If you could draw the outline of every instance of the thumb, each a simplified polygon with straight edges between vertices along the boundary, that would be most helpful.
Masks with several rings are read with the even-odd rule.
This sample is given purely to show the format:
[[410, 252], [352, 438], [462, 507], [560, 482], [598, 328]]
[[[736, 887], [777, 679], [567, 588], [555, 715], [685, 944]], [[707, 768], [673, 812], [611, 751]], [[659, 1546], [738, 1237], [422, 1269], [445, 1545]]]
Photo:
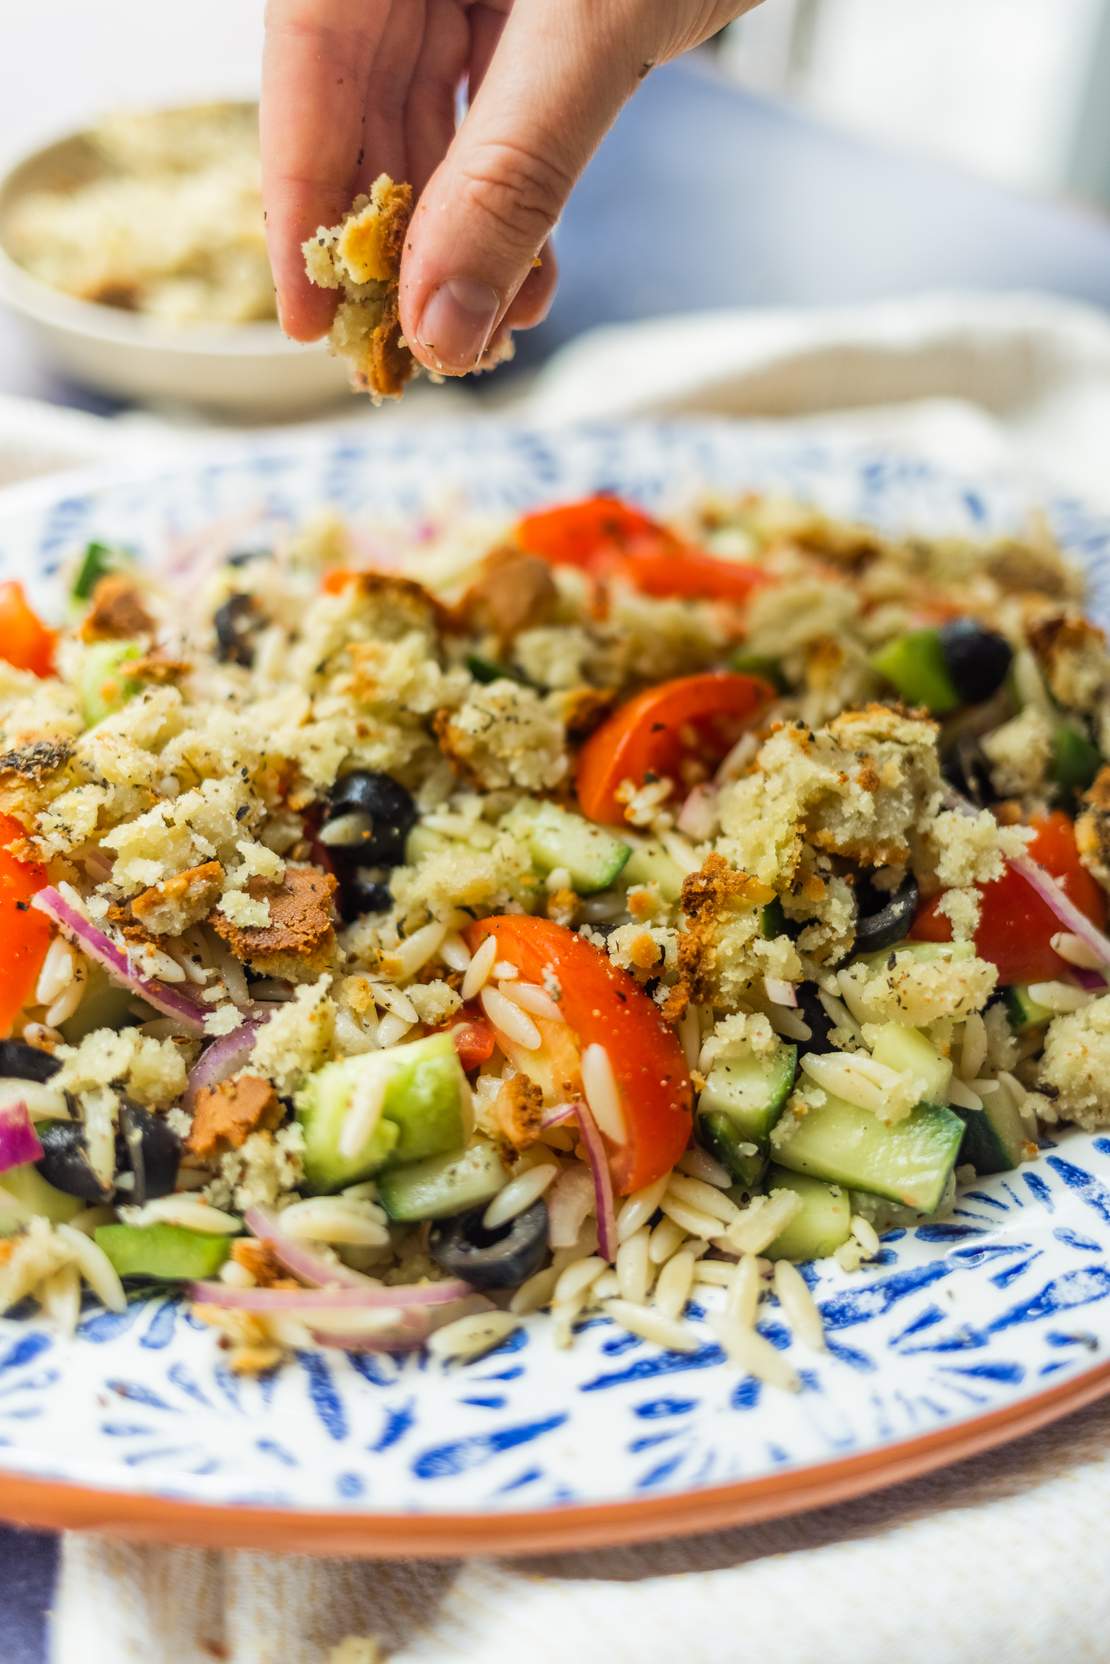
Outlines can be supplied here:
[[402, 270], [400, 307], [403, 332], [416, 356], [430, 369], [460, 374], [474, 368], [547, 239], [582, 169], [643, 73], [646, 53], [636, 23], [645, 9], [624, 0], [598, 7], [595, 0], [516, 0], [477, 95], [445, 157], [422, 194], [411, 225]]

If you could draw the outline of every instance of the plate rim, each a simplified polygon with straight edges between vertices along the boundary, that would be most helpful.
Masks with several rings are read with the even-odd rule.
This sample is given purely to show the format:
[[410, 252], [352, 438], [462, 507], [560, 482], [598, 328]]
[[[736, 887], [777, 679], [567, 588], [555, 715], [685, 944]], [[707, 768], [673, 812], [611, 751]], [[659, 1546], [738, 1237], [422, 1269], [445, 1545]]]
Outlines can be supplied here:
[[232, 1549], [390, 1560], [467, 1558], [480, 1554], [517, 1558], [540, 1553], [568, 1553], [605, 1546], [629, 1545], [763, 1523], [885, 1490], [1015, 1441], [1110, 1395], [1110, 1358], [1042, 1392], [979, 1417], [830, 1462], [676, 1494], [506, 1513], [360, 1513], [214, 1504], [93, 1487], [0, 1472], [0, 1514], [12, 1524], [40, 1530], [90, 1532], [132, 1540]]
[[[687, 1491], [499, 1513], [346, 1511], [206, 1502], [4, 1470], [0, 1454], [0, 1519], [37, 1529], [93, 1531], [125, 1539], [391, 1560], [414, 1558], [460, 1559], [478, 1553], [519, 1556], [644, 1542], [760, 1523], [876, 1493], [1012, 1442], [1110, 1395], [1109, 1358], [1027, 1397], [941, 1428], [819, 1463]], [[179, 479], [213, 467], [234, 472], [262, 452], [311, 453], [352, 442], [372, 452], [375, 435], [353, 433], [348, 424], [324, 422], [263, 429], [243, 437], [156, 448], [137, 457], [82, 463], [0, 489], [0, 525], [78, 492], [98, 496], [129, 484]], [[482, 424], [492, 444], [514, 433], [535, 434], [556, 444], [578, 432], [745, 429], [754, 440], [787, 450], [800, 437], [785, 422], [697, 415], [563, 423], [503, 415]], [[875, 451], [917, 461], [946, 481], [987, 491], [1014, 481], [1013, 468], [986, 468], [970, 473], [896, 442], [808, 430], [801, 436], [847, 465]], [[1109, 520], [1097, 505], [1035, 474], [1022, 478], [1027, 494], [1043, 497], [1047, 506], [1080, 504], [1093, 520]], [[461, 425], [446, 417], [403, 432], [413, 444]], [[381, 436], [388, 446], [403, 438], [394, 428]]]

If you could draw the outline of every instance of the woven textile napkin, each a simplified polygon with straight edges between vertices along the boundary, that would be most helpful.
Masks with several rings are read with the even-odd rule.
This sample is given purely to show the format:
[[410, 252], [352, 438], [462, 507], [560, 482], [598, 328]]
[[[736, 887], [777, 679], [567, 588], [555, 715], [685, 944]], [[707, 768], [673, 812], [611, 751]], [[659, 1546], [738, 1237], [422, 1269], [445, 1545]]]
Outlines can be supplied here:
[[[1105, 1578], [1103, 1536], [1110, 1481], [1110, 1406], [1104, 1404], [1003, 1450], [889, 1492], [791, 1520], [686, 1541], [532, 1560], [389, 1565], [128, 1546], [84, 1537], [66, 1538], [53, 1627], [54, 1664], [321, 1664], [347, 1635], [373, 1637], [398, 1664], [645, 1664], [674, 1659], [690, 1664], [972, 1664], [990, 1656], [1012, 1664], [1104, 1664], [1110, 1656], [1110, 1582]], [[559, 355], [508, 413], [535, 420], [712, 413], [803, 420], [832, 433], [903, 445], [968, 471], [1011, 465], [1110, 505], [1110, 322], [1097, 313], [1040, 296], [929, 297], [849, 312], [718, 314], [598, 332]], [[35, 412], [35, 469], [119, 453], [124, 433]], [[11, 434], [32, 430], [0, 400], [0, 480], [18, 473]], [[148, 424], [126, 430], [129, 459], [139, 443], [164, 445], [167, 435]]]

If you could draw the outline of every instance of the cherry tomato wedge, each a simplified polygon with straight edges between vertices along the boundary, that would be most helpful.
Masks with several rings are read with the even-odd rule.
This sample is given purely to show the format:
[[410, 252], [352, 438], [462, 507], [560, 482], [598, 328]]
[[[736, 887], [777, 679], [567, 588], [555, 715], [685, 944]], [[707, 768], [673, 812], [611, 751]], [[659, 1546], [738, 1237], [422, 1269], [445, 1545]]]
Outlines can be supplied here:
[[[1063, 928], [1056, 914], [1017, 871], [1009, 867], [1001, 878], [980, 887], [981, 913], [975, 936], [976, 953], [997, 966], [1002, 986], [1067, 977], [1071, 967], [1051, 947], [1051, 938]], [[1079, 861], [1072, 821], [1060, 810], [1030, 820], [1035, 835], [1028, 846], [1028, 855], [1060, 882], [1069, 899], [1101, 930], [1106, 920], [1105, 900], [1097, 883]], [[940, 897], [934, 897], [920, 909], [911, 933], [916, 940], [951, 941], [951, 924], [938, 910]]]
[[489, 1060], [495, 1050], [495, 1036], [491, 1025], [469, 1008], [464, 1006], [464, 1018], [452, 1026], [450, 1031], [460, 1063], [465, 1071], [469, 1072]]
[[29, 671], [42, 678], [52, 674], [56, 634], [44, 625], [27, 601], [22, 585], [16, 581], [0, 582], [0, 657], [17, 668]]
[[587, 817], [602, 824], [617, 825], [624, 823], [624, 804], [618, 794], [623, 782], [631, 780], [637, 788], [649, 777], [670, 778], [684, 784], [681, 767], [686, 760], [698, 760], [710, 773], [775, 693], [763, 679], [744, 674], [724, 671], [704, 673], [669, 681], [648, 689], [617, 709], [587, 741], [578, 758], [576, 785], [580, 808]]
[[718, 557], [686, 544], [673, 532], [638, 509], [616, 498], [602, 495], [525, 516], [517, 525], [516, 534], [520, 547], [555, 564], [574, 566], [600, 579], [619, 577], [645, 594], [659, 598], [676, 597], [744, 602], [756, 586], [770, 580], [768, 574], [759, 567]]
[[51, 925], [43, 915], [29, 908], [30, 899], [48, 882], [46, 872], [39, 864], [19, 861], [5, 846], [24, 835], [24, 828], [13, 818], [0, 814], [0, 961], [4, 965], [0, 979], [0, 1038], [9, 1035], [16, 1018], [32, 997], [51, 937]]
[[[610, 1144], [612, 1173], [619, 1194], [628, 1194], [659, 1178], [678, 1160], [690, 1139], [692, 1120], [692, 1089], [682, 1049], [654, 1003], [629, 974], [613, 965], [604, 953], [562, 925], [543, 918], [503, 914], [474, 923], [465, 934], [472, 951], [490, 934], [497, 940], [499, 959], [515, 964], [523, 980], [543, 984], [545, 971], [559, 980], [561, 1009], [578, 1050], [594, 1042], [606, 1048], [617, 1083], [627, 1136], [623, 1145]], [[539, 1018], [536, 1026], [564, 1031], [564, 1024], [550, 1024]]]
[[612, 496], [598, 495], [575, 503], [553, 507], [526, 515], [517, 524], [516, 537], [521, 548], [554, 564], [574, 566], [593, 573], [625, 552], [633, 543], [648, 543], [657, 550], [675, 552], [681, 548], [680, 539], [642, 511]]

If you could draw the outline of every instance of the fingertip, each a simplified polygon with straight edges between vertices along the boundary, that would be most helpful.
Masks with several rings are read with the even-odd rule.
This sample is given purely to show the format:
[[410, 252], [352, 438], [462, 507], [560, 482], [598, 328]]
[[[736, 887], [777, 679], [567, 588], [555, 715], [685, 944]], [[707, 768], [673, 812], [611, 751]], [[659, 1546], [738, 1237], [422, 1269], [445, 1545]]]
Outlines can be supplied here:
[[557, 262], [550, 246], [545, 246], [536, 264], [529, 273], [507, 310], [504, 321], [510, 329], [532, 328], [544, 321], [550, 312], [556, 292], [558, 276]]
[[337, 303], [337, 296], [331, 292], [307, 286], [297, 286], [276, 291], [279, 322], [284, 333], [297, 342], [308, 343], [320, 339], [331, 327]]

